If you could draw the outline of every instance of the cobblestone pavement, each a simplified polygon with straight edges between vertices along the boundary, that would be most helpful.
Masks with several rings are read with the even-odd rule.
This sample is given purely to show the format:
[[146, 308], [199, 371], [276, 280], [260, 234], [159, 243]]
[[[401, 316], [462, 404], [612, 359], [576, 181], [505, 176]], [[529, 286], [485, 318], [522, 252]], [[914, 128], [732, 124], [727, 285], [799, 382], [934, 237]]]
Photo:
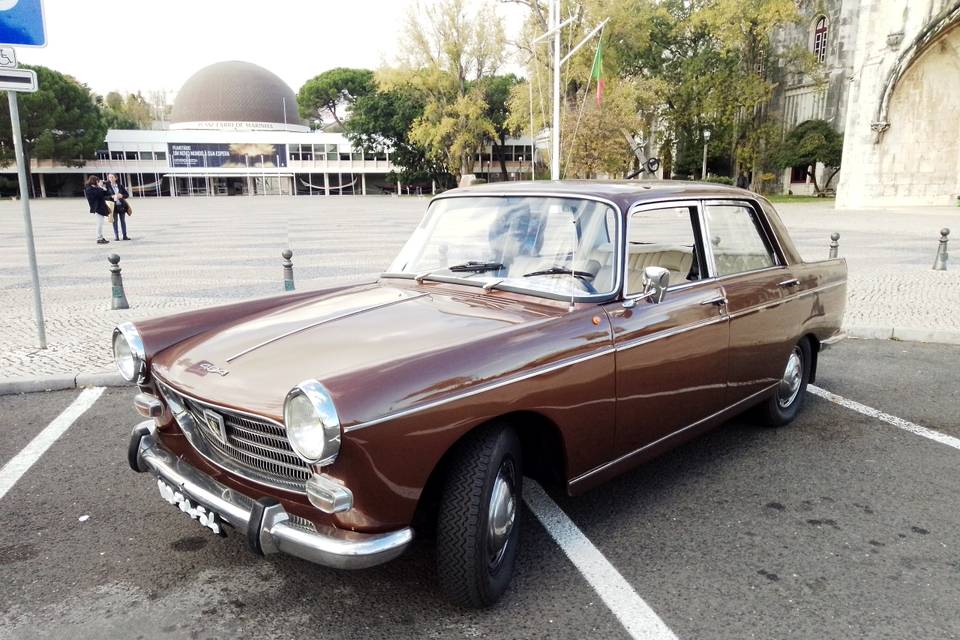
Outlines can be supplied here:
[[[368, 196], [333, 198], [217, 198], [139, 199], [128, 227], [132, 241], [95, 245], [95, 221], [83, 200], [46, 200], [32, 203], [49, 349], [38, 350], [19, 202], [0, 202], [0, 379], [112, 370], [109, 340], [113, 325], [122, 322], [281, 292], [281, 250], [292, 248], [297, 289], [324, 287], [333, 282], [369, 278], [386, 268], [422, 215], [429, 199]], [[931, 271], [940, 227], [952, 226], [960, 237], [960, 209], [925, 209], [920, 212], [837, 212], [828, 204], [780, 204], [779, 209], [806, 259], [826, 258], [830, 232], [839, 231], [841, 252], [851, 267], [847, 325], [888, 335], [891, 328], [960, 334], [960, 259], [954, 259], [948, 272]], [[130, 310], [111, 311], [107, 254], [119, 253]]]

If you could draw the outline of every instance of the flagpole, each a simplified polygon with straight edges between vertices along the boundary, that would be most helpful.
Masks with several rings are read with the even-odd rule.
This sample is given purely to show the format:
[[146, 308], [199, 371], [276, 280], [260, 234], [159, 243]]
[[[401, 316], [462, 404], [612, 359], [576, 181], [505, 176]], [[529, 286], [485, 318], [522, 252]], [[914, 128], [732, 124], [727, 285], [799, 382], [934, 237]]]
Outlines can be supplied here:
[[561, 48], [560, 7], [559, 0], [551, 0], [549, 16], [551, 28], [555, 29], [554, 35], [553, 52], [554, 63], [553, 68], [553, 104], [552, 133], [551, 171], [551, 180], [560, 180], [560, 92]]

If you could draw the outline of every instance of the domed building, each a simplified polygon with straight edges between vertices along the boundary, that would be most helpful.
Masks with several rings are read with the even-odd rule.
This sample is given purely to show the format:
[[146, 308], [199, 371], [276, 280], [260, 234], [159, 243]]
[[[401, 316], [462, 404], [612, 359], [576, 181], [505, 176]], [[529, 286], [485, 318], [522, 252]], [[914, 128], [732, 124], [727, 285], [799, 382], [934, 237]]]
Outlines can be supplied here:
[[177, 95], [173, 107], [170, 129], [262, 130], [309, 131], [299, 118], [295, 93], [283, 80], [267, 69], [251, 63], [239, 61], [229, 61], [213, 64], [198, 71], [187, 80]]

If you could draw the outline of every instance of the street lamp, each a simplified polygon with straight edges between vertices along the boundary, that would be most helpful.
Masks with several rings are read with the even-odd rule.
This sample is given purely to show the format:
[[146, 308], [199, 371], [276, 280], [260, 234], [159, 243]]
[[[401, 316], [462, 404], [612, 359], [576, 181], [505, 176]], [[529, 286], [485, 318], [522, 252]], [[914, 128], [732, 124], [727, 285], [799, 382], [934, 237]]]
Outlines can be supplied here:
[[711, 132], [708, 130], [704, 130], [703, 133], [704, 144], [703, 153], [702, 171], [701, 178], [702, 180], [706, 180], [707, 176], [707, 167], [708, 145], [711, 136]]

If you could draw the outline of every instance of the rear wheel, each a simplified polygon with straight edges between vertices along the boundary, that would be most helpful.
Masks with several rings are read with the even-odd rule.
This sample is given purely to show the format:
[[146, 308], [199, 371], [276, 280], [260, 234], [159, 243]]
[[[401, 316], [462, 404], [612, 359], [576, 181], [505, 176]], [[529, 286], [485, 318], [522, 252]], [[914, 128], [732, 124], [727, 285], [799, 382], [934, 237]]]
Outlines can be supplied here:
[[809, 340], [804, 338], [794, 346], [787, 359], [781, 379], [774, 392], [765, 404], [761, 405], [761, 416], [764, 423], [770, 426], [782, 426], [791, 422], [796, 416], [802, 406], [806, 388], [809, 381], [812, 362], [812, 353]]
[[522, 487], [521, 445], [514, 430], [504, 425], [494, 425], [469, 436], [460, 446], [453, 459], [440, 501], [437, 530], [437, 569], [440, 587], [452, 601], [463, 606], [479, 608], [493, 604], [509, 586], [514, 570], [519, 540], [518, 520]]

